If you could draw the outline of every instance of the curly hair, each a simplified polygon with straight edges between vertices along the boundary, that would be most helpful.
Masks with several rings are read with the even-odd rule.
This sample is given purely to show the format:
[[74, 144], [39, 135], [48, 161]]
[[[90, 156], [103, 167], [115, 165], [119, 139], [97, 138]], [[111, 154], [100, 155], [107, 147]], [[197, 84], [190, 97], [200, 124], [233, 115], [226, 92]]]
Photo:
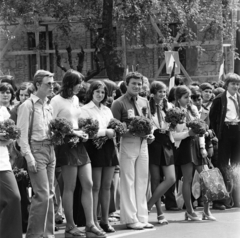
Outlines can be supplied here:
[[[163, 83], [159, 81], [153, 81], [151, 84], [150, 89], [150, 93], [154, 95], [160, 90], [167, 89], [167, 86]], [[150, 98], [149, 102], [151, 114], [154, 115], [156, 112], [156, 104], [153, 96], [150, 96]], [[163, 98], [163, 111], [166, 112], [168, 108], [167, 98]]]
[[143, 85], [143, 75], [141, 73], [137, 72], [129, 72], [126, 76], [126, 84], [127, 86], [132, 78], [135, 79], [141, 79]]
[[85, 104], [89, 103], [93, 98], [93, 94], [95, 90], [100, 89], [98, 88], [103, 87], [105, 92], [105, 94], [104, 99], [100, 102], [105, 105], [106, 102], [108, 97], [108, 90], [104, 82], [97, 80], [93, 82], [92, 82], [89, 89], [88, 90], [86, 94]]
[[11, 94], [10, 105], [13, 105], [13, 101], [15, 97], [14, 91], [12, 86], [11, 85], [11, 84], [4, 82], [5, 83], [0, 83], [0, 90], [1, 92], [5, 92], [9, 90]]
[[79, 72], [72, 69], [69, 69], [64, 75], [62, 81], [62, 87], [61, 85], [60, 95], [64, 98], [70, 98], [74, 95], [73, 93], [73, 89], [76, 85], [81, 84], [84, 78], [84, 76], [80, 73]]

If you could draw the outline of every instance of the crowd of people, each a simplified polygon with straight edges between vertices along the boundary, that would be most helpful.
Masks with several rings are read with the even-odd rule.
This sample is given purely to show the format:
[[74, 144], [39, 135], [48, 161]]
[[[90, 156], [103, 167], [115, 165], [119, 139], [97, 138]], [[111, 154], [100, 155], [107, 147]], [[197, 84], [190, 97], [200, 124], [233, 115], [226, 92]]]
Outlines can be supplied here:
[[[64, 74], [61, 85], [54, 82], [54, 73], [39, 69], [35, 74], [32, 82], [23, 82], [18, 89], [11, 78], [7, 77], [0, 82], [0, 122], [11, 118], [21, 130], [21, 137], [17, 141], [7, 140], [4, 131], [0, 133], [0, 238], [21, 238], [25, 226], [26, 238], [54, 237], [56, 223], [66, 218], [65, 237], [106, 237], [107, 233], [116, 231], [109, 221], [109, 214], [120, 208], [120, 220], [127, 228], [138, 230], [154, 228], [148, 221], [149, 214], [155, 204], [157, 212], [157, 220], [160, 225], [169, 224], [161, 203], [164, 202], [166, 210], [179, 211], [175, 196], [178, 181], [183, 179], [182, 192], [186, 211], [184, 219], [198, 221], [203, 219], [216, 220], [209, 208], [224, 210], [233, 207], [240, 207], [240, 191], [238, 186], [233, 186], [237, 181], [230, 180], [229, 167], [240, 168], [240, 95], [240, 76], [234, 73], [227, 74], [224, 81], [200, 84], [195, 82], [187, 86], [177, 77], [175, 85], [171, 90], [161, 81], [154, 81], [150, 84], [147, 78], [137, 72], [128, 72], [126, 79], [118, 84], [109, 80], [91, 80], [89, 84], [84, 83], [84, 75], [71, 69]], [[231, 196], [227, 199], [204, 204], [200, 197], [197, 202], [193, 204], [192, 187], [193, 176], [195, 172], [201, 173], [209, 164], [209, 159], [221, 171], [227, 188], [231, 187]], [[151, 134], [144, 138], [127, 132], [119, 138], [115, 135], [115, 130], [107, 128], [111, 119], [116, 118], [123, 123], [137, 116], [143, 116], [150, 120], [153, 128]], [[19, 158], [13, 159], [12, 146], [21, 151], [25, 162], [20, 166], [27, 170], [33, 194], [29, 211], [23, 204], [23, 194], [12, 170]], [[73, 131], [61, 145], [53, 146], [49, 136], [49, 124], [55, 118], [63, 118], [73, 124]], [[106, 136], [106, 142], [101, 148], [97, 148], [88, 134], [79, 129], [78, 118], [91, 118], [98, 121], [99, 127], [96, 138]], [[165, 119], [167, 111], [172, 108], [180, 108], [186, 116], [183, 122], [170, 130], [170, 125]], [[209, 128], [203, 136], [196, 135], [186, 124], [198, 117], [205, 121]], [[85, 220], [85, 231], [77, 228], [74, 216], [74, 203], [80, 203], [83, 208], [83, 216]], [[82, 138], [74, 148], [66, 142], [76, 137]], [[81, 196], [76, 201], [74, 193], [78, 182], [81, 187]], [[193, 209], [197, 206], [203, 206], [202, 218], [198, 216]], [[120, 203], [117, 195], [119, 191]], [[23, 221], [27, 215], [27, 221]]]

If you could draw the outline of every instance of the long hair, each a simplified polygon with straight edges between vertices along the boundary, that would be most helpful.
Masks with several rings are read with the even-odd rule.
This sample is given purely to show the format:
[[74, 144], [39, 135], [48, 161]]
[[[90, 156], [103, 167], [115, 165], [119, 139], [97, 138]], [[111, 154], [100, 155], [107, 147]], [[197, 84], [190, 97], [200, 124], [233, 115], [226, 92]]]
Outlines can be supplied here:
[[104, 79], [103, 81], [106, 86], [108, 90], [108, 96], [111, 97], [112, 97], [113, 91], [118, 89], [118, 87], [115, 82], [112, 81], [108, 79]]
[[108, 96], [108, 90], [104, 82], [97, 80], [93, 82], [92, 82], [89, 89], [88, 90], [86, 94], [85, 104], [89, 103], [93, 98], [93, 94], [95, 90], [100, 89], [98, 88], [103, 87], [105, 92], [105, 94], [104, 99], [100, 102], [103, 104], [105, 104], [107, 100]]
[[[191, 91], [188, 87], [184, 85], [179, 85], [181, 86], [177, 86], [175, 92], [175, 106], [180, 108], [180, 104], [179, 104], [178, 100], [182, 98], [182, 96], [186, 94], [191, 95]], [[192, 103], [190, 102], [187, 106], [187, 112], [188, 110], [191, 114], [191, 115], [195, 117], [196, 115], [196, 114], [192, 108]]]
[[77, 71], [73, 70], [74, 69], [69, 69], [64, 75], [62, 80], [62, 84], [60, 92], [60, 95], [64, 98], [70, 98], [74, 95], [73, 93], [73, 89], [76, 85], [81, 84], [82, 80], [83, 82], [84, 76], [82, 74]]
[[7, 92], [5, 91], [9, 90], [11, 94], [10, 105], [13, 105], [13, 101], [15, 97], [14, 91], [12, 86], [11, 85], [11, 84], [4, 82], [6, 83], [0, 83], [0, 91], [3, 92]]
[[[156, 105], [153, 95], [154, 95], [160, 90], [167, 89], [166, 85], [163, 83], [159, 81], [154, 81], [151, 83], [150, 90], [150, 95], [151, 93], [150, 99], [149, 101], [151, 114], [154, 115], [156, 112]], [[168, 108], [167, 99], [165, 98], [163, 98], [163, 111], [166, 112]]]
[[17, 101], [20, 101], [20, 93], [21, 89], [23, 91], [27, 89], [27, 92], [29, 96], [33, 93], [34, 93], [35, 89], [34, 85], [32, 83], [28, 82], [23, 82], [18, 89], [16, 93], [16, 97]]

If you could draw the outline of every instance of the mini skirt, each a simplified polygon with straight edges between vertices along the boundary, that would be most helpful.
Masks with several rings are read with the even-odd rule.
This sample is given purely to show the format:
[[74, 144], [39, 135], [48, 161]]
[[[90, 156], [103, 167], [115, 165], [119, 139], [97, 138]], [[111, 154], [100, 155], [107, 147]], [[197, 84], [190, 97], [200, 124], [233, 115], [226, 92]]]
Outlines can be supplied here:
[[73, 147], [71, 144], [67, 143], [61, 144], [63, 145], [55, 146], [56, 163], [56, 167], [59, 167], [67, 165], [74, 166], [82, 166], [86, 164], [91, 163], [91, 161], [85, 147], [84, 148], [83, 142], [79, 142], [76, 146]]
[[88, 140], [87, 142], [84, 142], [84, 145], [90, 158], [92, 167], [108, 167], [115, 166], [119, 165], [119, 163], [117, 155], [115, 150], [115, 146], [113, 140], [109, 139], [108, 139], [102, 147], [103, 148], [97, 149], [94, 144], [92, 140]]
[[158, 129], [154, 131], [155, 140], [150, 144], [148, 145], [149, 159], [149, 164], [152, 164], [160, 166], [168, 166], [174, 164], [174, 158], [173, 145], [171, 141], [170, 140], [168, 133], [162, 134], [164, 133], [160, 133], [159, 129]]
[[188, 137], [185, 139], [181, 141], [179, 148], [176, 149], [176, 164], [179, 165], [184, 165], [190, 163], [192, 163], [198, 166], [208, 164], [207, 159], [204, 159], [201, 154], [200, 151], [199, 136], [195, 135], [197, 136], [192, 137]]

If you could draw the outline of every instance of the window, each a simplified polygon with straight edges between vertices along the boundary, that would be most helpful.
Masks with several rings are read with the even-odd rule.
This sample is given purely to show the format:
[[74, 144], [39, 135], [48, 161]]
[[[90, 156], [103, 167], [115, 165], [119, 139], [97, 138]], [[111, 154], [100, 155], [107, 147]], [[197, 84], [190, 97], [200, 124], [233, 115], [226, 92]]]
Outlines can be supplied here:
[[[44, 50], [46, 50], [46, 32], [40, 32], [39, 35], [39, 44], [38, 48], [40, 51], [40, 69], [49, 70], [52, 72], [53, 72], [54, 68], [54, 60], [53, 53], [45, 53]], [[37, 58], [36, 54], [32, 54], [28, 56], [29, 70], [29, 79], [32, 80], [35, 73], [37, 69]], [[35, 32], [29, 32], [27, 33], [28, 41], [28, 50], [36, 50]], [[49, 49], [53, 49], [52, 36], [52, 32], [48, 32]], [[49, 65], [48, 62], [48, 57], [49, 59]]]
[[[116, 27], [114, 27], [113, 30], [113, 47], [117, 47], [117, 34]], [[93, 32], [91, 32], [91, 48], [95, 48], [96, 34]], [[108, 78], [106, 70], [104, 69], [96, 76], [94, 77], [99, 78]], [[96, 68], [96, 64], [94, 60], [94, 54], [92, 51], [91, 56], [91, 70], [95, 70]], [[104, 62], [101, 53], [98, 53], [98, 58], [100, 62], [100, 67], [104, 67]], [[101, 34], [102, 30], [102, 28], [99, 28], [98, 30], [98, 34]]]

